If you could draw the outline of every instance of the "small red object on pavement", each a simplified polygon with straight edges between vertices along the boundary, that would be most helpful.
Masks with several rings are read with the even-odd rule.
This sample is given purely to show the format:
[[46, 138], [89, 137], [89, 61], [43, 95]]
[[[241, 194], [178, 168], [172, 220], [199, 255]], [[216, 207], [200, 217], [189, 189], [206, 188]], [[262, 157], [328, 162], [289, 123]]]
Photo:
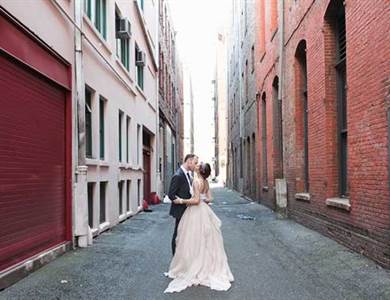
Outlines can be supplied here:
[[152, 192], [150, 196], [150, 203], [154, 205], [160, 204], [161, 202], [160, 198], [159, 197], [156, 192]]

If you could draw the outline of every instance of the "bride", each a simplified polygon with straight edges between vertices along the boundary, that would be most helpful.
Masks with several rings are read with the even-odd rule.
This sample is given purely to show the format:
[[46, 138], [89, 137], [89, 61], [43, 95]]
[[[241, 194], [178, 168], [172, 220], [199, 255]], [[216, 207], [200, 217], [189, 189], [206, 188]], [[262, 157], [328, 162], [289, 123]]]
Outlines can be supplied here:
[[178, 198], [173, 201], [178, 204], [185, 204], [188, 206], [183, 215], [179, 224], [176, 242], [176, 252], [171, 262], [169, 270], [165, 275], [173, 279], [167, 288], [164, 293], [180, 292], [190, 286], [195, 285], [203, 285], [209, 287], [214, 290], [225, 291], [229, 289], [234, 279], [228, 264], [227, 257], [224, 249], [223, 238], [221, 232], [221, 222], [211, 209], [208, 204], [211, 200], [211, 195], [207, 179], [211, 171], [210, 165], [202, 163], [195, 168], [196, 176], [193, 183], [194, 196], [190, 199], [184, 199]]

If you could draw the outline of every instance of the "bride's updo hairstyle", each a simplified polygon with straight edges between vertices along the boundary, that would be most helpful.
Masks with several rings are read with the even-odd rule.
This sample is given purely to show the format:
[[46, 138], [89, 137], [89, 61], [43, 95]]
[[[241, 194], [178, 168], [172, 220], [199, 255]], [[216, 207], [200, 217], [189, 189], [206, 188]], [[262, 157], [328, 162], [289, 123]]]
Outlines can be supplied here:
[[207, 163], [201, 163], [199, 170], [200, 175], [206, 180], [210, 175], [211, 173], [211, 168], [209, 164]]

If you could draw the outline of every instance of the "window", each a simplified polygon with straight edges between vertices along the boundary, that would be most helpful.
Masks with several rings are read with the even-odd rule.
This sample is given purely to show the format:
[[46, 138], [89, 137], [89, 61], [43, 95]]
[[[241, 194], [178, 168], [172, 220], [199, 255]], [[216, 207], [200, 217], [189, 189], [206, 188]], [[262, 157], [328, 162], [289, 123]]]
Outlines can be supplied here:
[[107, 23], [107, 13], [106, 0], [85, 0], [84, 3], [84, 9], [85, 13], [95, 26], [96, 29], [101, 33], [104, 38], [105, 39], [106, 39], [107, 27], [106, 29]]
[[159, 78], [158, 77], [159, 83], [160, 94], [163, 94], [163, 90], [164, 76], [163, 78], [164, 61], [163, 54], [161, 50], [161, 43], [159, 46]]
[[246, 60], [245, 67], [245, 99], [247, 103], [249, 100], [249, 78], [248, 74], [249, 76], [248, 67], [248, 60]]
[[[129, 44], [129, 39], [124, 37], [116, 37], [116, 54], [117, 56], [120, 60], [123, 66], [129, 71], [130, 66], [129, 62], [130, 60], [129, 55], [130, 57]], [[118, 12], [116, 10], [115, 15], [115, 20], [116, 32], [118, 32], [120, 28], [120, 20], [121, 18]]]
[[238, 174], [239, 176], [237, 169], [238, 169], [237, 164], [238, 166], [238, 158], [237, 151], [238, 151], [237, 147], [235, 147], [234, 154], [235, 159], [234, 160], [234, 176], [235, 184], [235, 188], [238, 189]]
[[243, 141], [240, 141], [240, 159], [239, 163], [240, 169], [240, 178], [244, 177], [243, 176], [243, 148], [242, 144], [243, 146]]
[[130, 117], [127, 116], [126, 119], [126, 162], [129, 163], [130, 151], [129, 144], [130, 128]]
[[141, 164], [140, 163], [140, 143], [141, 127], [138, 123], [137, 126], [137, 165]]
[[266, 96], [265, 91], [262, 96], [262, 104], [261, 108], [262, 112], [262, 119], [261, 117], [262, 124], [262, 128], [261, 126], [262, 132], [262, 162], [263, 170], [262, 174], [263, 184], [263, 188], [267, 188], [268, 186], [268, 169], [267, 164], [268, 166], [267, 159], [268, 161], [267, 150], [267, 107]]
[[234, 120], [234, 119], [236, 116], [236, 95], [234, 92], [233, 99], [233, 109], [231, 110], [232, 112], [231, 120], [235, 121]]
[[171, 174], [174, 174], [175, 172], [175, 167], [176, 169], [175, 162], [175, 150], [176, 152], [175, 147], [175, 143], [174, 138], [173, 136], [173, 141], [171, 147], [171, 153], [172, 161], [171, 170]]
[[296, 58], [295, 68], [296, 100], [296, 142], [297, 160], [302, 162], [298, 169], [298, 177], [304, 179], [297, 182], [297, 192], [309, 192], [309, 168], [308, 145], [308, 103], [307, 82], [307, 78], [306, 41], [302, 40], [298, 45], [295, 56]]
[[144, 10], [144, 0], [139, 0], [139, 4], [142, 10]]
[[122, 162], [122, 138], [123, 140], [122, 134], [122, 130], [123, 116], [123, 112], [121, 111], [119, 111], [118, 121], [118, 143], [119, 157], [119, 161]]
[[329, 174], [334, 174], [333, 176], [337, 178], [335, 184], [328, 186], [328, 194], [333, 194], [342, 197], [348, 197], [348, 174], [347, 170], [348, 164], [348, 131], [347, 120], [348, 116], [346, 87], [347, 83], [346, 56], [346, 26], [344, 0], [331, 0], [326, 11], [324, 20], [325, 64], [328, 75], [325, 85], [329, 101], [329, 109], [326, 111], [329, 124], [327, 128], [334, 128], [331, 142], [327, 143], [328, 151], [334, 155], [334, 159], [329, 166]]
[[255, 198], [256, 196], [256, 146], [255, 137], [255, 133], [253, 133], [252, 136], [252, 152], [251, 161], [252, 177], [252, 181], [251, 185], [252, 189], [251, 192], [253, 197]]
[[94, 183], [89, 182], [87, 186], [88, 208], [88, 223], [90, 228], [94, 228], [93, 221], [93, 216], [94, 206], [93, 202], [94, 198]]
[[92, 19], [92, 0], [85, 0], [84, 3], [84, 10], [87, 16], [91, 19]]
[[137, 70], [137, 83], [139, 87], [143, 90], [144, 88], [144, 71], [145, 59], [145, 55], [139, 48], [137, 44], [135, 46], [135, 63]]
[[106, 0], [96, 0], [95, 5], [96, 5], [95, 14], [95, 26], [97, 30], [101, 33], [104, 38], [105, 40], [106, 38], [106, 30], [107, 32], [106, 25], [107, 22], [106, 17]]
[[255, 61], [254, 48], [254, 44], [251, 49], [251, 62], [252, 68], [251, 72], [253, 73], [255, 69]]
[[141, 204], [141, 179], [138, 179], [137, 182], [137, 196], [138, 206], [142, 205]]
[[172, 84], [172, 107], [175, 107], [176, 105], [175, 89], [173, 82]]
[[250, 152], [251, 150], [250, 137], [247, 137], [247, 150], [246, 148], [247, 156], [247, 191], [249, 191], [252, 183], [251, 180], [251, 163], [252, 161]]
[[345, 14], [344, 9], [340, 9], [337, 21], [337, 58], [335, 68], [336, 66], [337, 80], [337, 99], [338, 121], [338, 127], [339, 151], [340, 155], [339, 159], [340, 171], [340, 195], [344, 197], [348, 196], [348, 190], [347, 181], [348, 177], [347, 168], [348, 155], [347, 146], [348, 137], [347, 116], [346, 77], [346, 37]]
[[283, 178], [283, 148], [282, 125], [282, 103], [281, 98], [279, 101], [279, 82], [278, 77], [275, 77], [273, 83], [272, 87], [273, 107], [273, 124], [274, 140], [273, 138], [275, 152], [274, 157], [275, 161], [274, 168], [274, 178]]
[[129, 212], [130, 210], [130, 201], [131, 185], [131, 180], [127, 180], [126, 183], [126, 211]]
[[105, 100], [102, 98], [100, 98], [99, 103], [99, 133], [100, 153], [100, 159], [103, 160], [105, 159]]
[[[244, 99], [246, 98], [246, 94], [244, 95], [243, 95], [246, 91], [246, 82], [244, 82], [245, 78], [244, 73], [243, 71], [241, 75], [242, 79], [242, 83], [244, 83], [245, 87], [245, 88], [241, 93], [241, 94]], [[242, 101], [241, 108], [245, 107], [244, 106], [244, 101]]]
[[100, 182], [100, 219], [100, 224], [105, 222], [106, 220], [106, 194], [107, 182]]
[[119, 198], [118, 196], [119, 204], [119, 215], [122, 215], [123, 213], [123, 182], [125, 181], [119, 181], [118, 184], [118, 190]]
[[85, 138], [86, 146], [86, 157], [88, 158], [92, 158], [93, 156], [92, 135], [92, 92], [87, 88], [85, 88], [85, 127], [86, 133], [85, 131], [86, 139]]

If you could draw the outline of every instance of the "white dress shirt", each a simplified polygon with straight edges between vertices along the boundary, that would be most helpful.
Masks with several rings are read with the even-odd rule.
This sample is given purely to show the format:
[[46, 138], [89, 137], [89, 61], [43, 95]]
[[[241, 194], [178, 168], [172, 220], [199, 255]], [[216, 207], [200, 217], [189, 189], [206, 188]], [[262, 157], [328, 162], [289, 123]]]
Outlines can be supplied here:
[[188, 184], [190, 189], [191, 196], [193, 196], [193, 188], [191, 183], [188, 177], [188, 174], [193, 181], [193, 179], [191, 175], [190, 171], [189, 171], [182, 165], [181, 164], [181, 169], [182, 169], [184, 173]]

